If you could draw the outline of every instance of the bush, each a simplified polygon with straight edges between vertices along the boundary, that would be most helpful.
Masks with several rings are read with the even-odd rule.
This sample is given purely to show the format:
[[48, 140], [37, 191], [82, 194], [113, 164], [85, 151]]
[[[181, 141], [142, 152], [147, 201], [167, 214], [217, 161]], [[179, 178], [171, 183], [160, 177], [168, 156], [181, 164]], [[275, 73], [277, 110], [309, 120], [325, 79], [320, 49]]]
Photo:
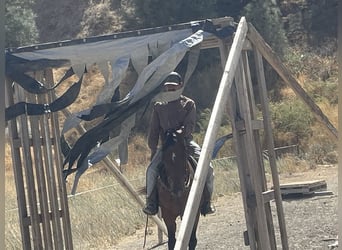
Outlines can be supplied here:
[[271, 103], [270, 107], [273, 124], [275, 143], [277, 146], [290, 145], [296, 143], [302, 144], [312, 133], [311, 127], [313, 123], [313, 117], [311, 113], [308, 109], [301, 101], [293, 99], [289, 99], [281, 102], [275, 103]]
[[32, 2], [28, 1], [23, 1], [18, 0], [14, 1], [5, 1], [5, 47], [17, 47], [35, 43], [38, 38], [38, 31], [36, 26], [35, 19], [36, 15], [32, 12]]
[[337, 82], [332, 82], [316, 81], [310, 83], [310, 88], [308, 92], [316, 102], [326, 102], [330, 104], [331, 105], [337, 105], [338, 103], [338, 99]]
[[255, 27], [260, 33], [266, 41], [268, 43], [269, 43], [276, 53], [282, 58], [283, 51], [287, 46], [287, 40], [281, 17], [281, 13], [279, 8], [273, 1], [267, 0], [254, 0], [249, 2], [245, 7], [242, 14], [246, 16], [248, 22], [252, 23]]

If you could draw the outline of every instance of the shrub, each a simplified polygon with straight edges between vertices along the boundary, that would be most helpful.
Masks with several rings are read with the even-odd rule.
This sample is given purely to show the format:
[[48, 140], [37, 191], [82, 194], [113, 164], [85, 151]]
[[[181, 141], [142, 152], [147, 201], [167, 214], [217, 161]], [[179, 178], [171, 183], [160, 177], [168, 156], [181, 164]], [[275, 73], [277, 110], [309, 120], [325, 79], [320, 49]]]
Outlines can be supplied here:
[[295, 143], [301, 143], [310, 136], [312, 132], [311, 127], [313, 123], [313, 117], [311, 113], [308, 109], [301, 101], [293, 99], [289, 99], [281, 102], [275, 103], [271, 103], [270, 106], [271, 113], [274, 129], [275, 144], [278, 146], [284, 145], [289, 145]]
[[38, 32], [35, 21], [36, 16], [32, 10], [32, 1], [25, 1], [17, 0], [15, 1], [5, 1], [5, 37], [6, 47], [17, 47], [26, 45], [31, 44], [37, 42], [38, 36]]

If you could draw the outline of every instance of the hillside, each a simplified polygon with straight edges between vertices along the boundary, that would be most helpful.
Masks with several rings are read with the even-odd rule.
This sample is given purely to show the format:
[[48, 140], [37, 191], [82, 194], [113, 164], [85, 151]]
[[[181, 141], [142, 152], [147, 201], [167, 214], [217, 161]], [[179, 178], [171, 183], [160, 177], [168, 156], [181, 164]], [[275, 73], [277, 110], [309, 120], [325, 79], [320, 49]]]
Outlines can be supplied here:
[[[40, 36], [40, 42], [48, 42], [72, 39], [100, 35], [135, 29], [139, 28], [139, 21], [135, 14], [135, 9], [131, 1], [107, 0], [93, 0], [89, 1], [75, 0], [71, 5], [69, 0], [52, 1], [36, 0], [35, 11], [37, 16], [36, 20]], [[305, 0], [301, 1], [295, 0], [279, 0], [277, 4], [280, 9], [287, 37], [292, 45], [308, 45], [312, 47], [323, 47], [324, 44], [330, 43], [337, 38], [337, 0], [321, 1]], [[217, 9], [220, 9], [220, 13], [225, 13], [224, 15], [234, 17], [237, 21], [244, 6], [251, 1], [241, 1], [241, 5], [232, 10], [230, 5], [224, 5], [222, 0], [222, 8], [219, 0]], [[337, 49], [332, 44], [325, 48], [331, 52]], [[200, 19], [217, 17], [218, 13], [214, 16], [210, 16], [208, 12], [208, 16], [204, 16]], [[186, 21], [194, 21], [190, 19]]]

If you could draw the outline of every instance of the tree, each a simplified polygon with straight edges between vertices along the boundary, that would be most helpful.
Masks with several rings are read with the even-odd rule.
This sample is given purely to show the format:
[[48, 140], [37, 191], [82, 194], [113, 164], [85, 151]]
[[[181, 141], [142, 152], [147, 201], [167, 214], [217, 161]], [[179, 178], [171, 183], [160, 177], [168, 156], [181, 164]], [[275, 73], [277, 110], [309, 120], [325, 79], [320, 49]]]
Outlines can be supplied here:
[[263, 37], [267, 43], [269, 43], [278, 55], [282, 56], [287, 46], [287, 40], [281, 17], [281, 13], [276, 0], [253, 0], [247, 4], [242, 12], [242, 14], [246, 16], [247, 21], [253, 24]]
[[34, 43], [36, 43], [38, 39], [38, 31], [36, 27], [35, 18], [36, 16], [32, 10], [32, 6], [34, 2], [30, 0], [6, 0], [5, 3], [5, 47], [17, 47]]
[[200, 19], [210, 18], [215, 17], [216, 0], [175, 0], [171, 1], [155, 0], [133, 0], [135, 7], [136, 13], [139, 18], [141, 23], [141, 27], [154, 27], [179, 23], [192, 21]]

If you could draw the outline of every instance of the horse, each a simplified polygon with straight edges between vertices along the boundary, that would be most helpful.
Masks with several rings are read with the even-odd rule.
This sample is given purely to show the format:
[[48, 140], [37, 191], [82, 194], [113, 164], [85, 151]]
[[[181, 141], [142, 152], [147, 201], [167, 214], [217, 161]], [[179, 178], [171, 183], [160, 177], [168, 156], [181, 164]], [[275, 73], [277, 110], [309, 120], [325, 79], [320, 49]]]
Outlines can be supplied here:
[[[161, 215], [166, 225], [168, 233], [168, 250], [174, 249], [176, 240], [175, 236], [176, 228], [176, 220], [179, 215], [182, 218], [193, 179], [196, 165], [196, 161], [191, 157], [189, 155], [184, 137], [183, 131], [181, 130], [168, 130], [165, 134], [165, 142], [162, 147], [162, 158], [159, 177], [157, 183], [157, 189], [159, 202], [159, 206], [161, 210]], [[196, 232], [200, 214], [200, 208], [197, 213], [194, 225], [188, 246], [190, 250], [195, 249], [197, 244]], [[203, 194], [202, 196], [200, 206], [201, 207], [203, 200]]]

